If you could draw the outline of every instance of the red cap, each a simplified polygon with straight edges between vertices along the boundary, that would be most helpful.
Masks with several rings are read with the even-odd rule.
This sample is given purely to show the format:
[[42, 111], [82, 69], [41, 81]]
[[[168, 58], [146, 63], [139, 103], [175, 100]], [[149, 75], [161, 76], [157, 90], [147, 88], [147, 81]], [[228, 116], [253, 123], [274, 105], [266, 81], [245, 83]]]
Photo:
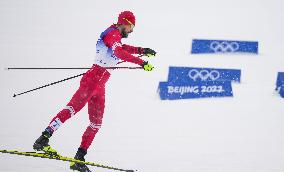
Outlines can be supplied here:
[[135, 25], [135, 17], [133, 13], [129, 11], [124, 11], [120, 13], [118, 18], [118, 22], [116, 23], [126, 25], [132, 24]]

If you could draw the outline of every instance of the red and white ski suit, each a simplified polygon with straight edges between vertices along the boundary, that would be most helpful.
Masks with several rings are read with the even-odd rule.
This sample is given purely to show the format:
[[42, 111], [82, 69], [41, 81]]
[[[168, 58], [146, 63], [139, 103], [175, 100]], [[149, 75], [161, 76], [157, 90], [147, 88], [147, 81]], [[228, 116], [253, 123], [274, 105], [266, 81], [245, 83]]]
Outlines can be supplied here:
[[66, 107], [62, 110], [53, 118], [48, 127], [54, 132], [56, 130], [67, 120], [78, 112], [88, 103], [88, 111], [90, 123], [82, 137], [82, 141], [80, 147], [87, 150], [91, 144], [96, 134], [100, 128], [102, 124], [102, 120], [104, 112], [105, 104], [105, 85], [108, 80], [110, 76], [109, 71], [104, 67], [111, 67], [116, 65], [123, 60], [124, 61], [131, 62], [137, 64], [141, 66], [144, 61], [130, 54], [142, 54], [143, 48], [139, 47], [135, 47], [127, 45], [122, 45], [121, 41], [122, 37], [118, 29], [115, 25], [112, 25], [101, 34], [100, 38], [97, 43], [96, 48], [96, 58], [95, 63], [90, 70], [87, 71], [82, 78], [80, 82], [80, 86]]

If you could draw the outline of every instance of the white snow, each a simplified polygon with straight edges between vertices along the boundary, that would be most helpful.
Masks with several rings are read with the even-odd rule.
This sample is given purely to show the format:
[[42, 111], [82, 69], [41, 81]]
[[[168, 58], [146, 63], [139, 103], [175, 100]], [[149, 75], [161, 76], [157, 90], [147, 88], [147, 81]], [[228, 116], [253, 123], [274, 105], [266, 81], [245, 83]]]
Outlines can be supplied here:
[[[123, 42], [132, 45], [152, 48], [158, 52], [157, 57], [148, 60], [155, 66], [154, 72], [145, 72], [141, 70], [120, 70], [114, 71], [107, 85], [105, 115], [102, 127], [89, 150], [86, 160], [126, 169], [136, 169], [142, 172], [182, 172], [284, 172], [284, 100], [274, 92], [277, 72], [284, 71], [283, 65], [284, 29], [283, 21], [284, 15], [284, 0], [200, 0], [152, 1], [148, 0], [132, 1], [87, 0], [83, 1], [67, 0], [19, 0], [0, 0], [0, 7], [0, 89], [0, 138], [1, 142], [0, 149], [14, 149], [31, 152], [33, 143], [54, 116], [64, 107], [78, 87], [80, 78], [74, 79], [13, 98], [14, 94], [85, 72], [85, 70], [8, 71], [3, 69], [9, 67], [90, 67], [93, 62], [96, 41], [102, 31], [117, 20], [117, 15], [123, 10], [130, 10], [135, 13], [137, 20], [134, 32]], [[158, 82], [167, 80], [168, 66], [212, 67], [242, 69], [241, 84], [233, 84], [234, 98], [217, 98], [169, 101], [161, 101], [157, 93]], [[259, 55], [190, 55], [191, 43], [192, 38], [242, 40], [259, 41]], [[68, 121], [55, 133], [50, 142], [61, 154], [73, 157], [81, 141], [81, 136], [88, 124], [87, 107]], [[69, 170], [68, 162], [0, 154], [0, 172], [60, 172]], [[112, 170], [89, 167], [96, 172], [104, 172]]]

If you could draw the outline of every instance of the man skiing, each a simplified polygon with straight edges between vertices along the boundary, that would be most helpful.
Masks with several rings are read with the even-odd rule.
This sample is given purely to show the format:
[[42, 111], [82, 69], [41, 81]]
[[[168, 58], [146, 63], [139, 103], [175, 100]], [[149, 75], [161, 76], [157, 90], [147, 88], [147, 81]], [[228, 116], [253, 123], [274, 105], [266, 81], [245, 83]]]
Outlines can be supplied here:
[[[34, 142], [33, 148], [37, 151], [42, 151], [56, 154], [56, 151], [49, 146], [49, 139], [56, 130], [67, 120], [78, 112], [88, 103], [88, 111], [90, 123], [83, 135], [81, 143], [74, 158], [85, 162], [84, 156], [87, 154], [87, 150], [91, 144], [102, 123], [105, 105], [105, 85], [110, 76], [110, 71], [105, 67], [112, 67], [123, 61], [130, 62], [142, 66], [145, 71], [153, 71], [153, 66], [146, 61], [132, 55], [133, 54], [137, 54], [151, 56], [155, 56], [156, 52], [149, 48], [136, 47], [120, 43], [122, 38], [127, 38], [128, 34], [132, 32], [135, 25], [135, 17], [131, 11], [124, 11], [119, 14], [117, 24], [113, 24], [103, 32], [101, 34], [96, 46], [96, 57], [95, 62], [91, 69], [85, 73], [80, 82], [80, 86], [66, 107], [57, 114], [51, 121], [48, 127], [43, 131], [41, 136]], [[91, 172], [85, 164], [75, 163], [70, 163], [70, 169], [82, 172]]]

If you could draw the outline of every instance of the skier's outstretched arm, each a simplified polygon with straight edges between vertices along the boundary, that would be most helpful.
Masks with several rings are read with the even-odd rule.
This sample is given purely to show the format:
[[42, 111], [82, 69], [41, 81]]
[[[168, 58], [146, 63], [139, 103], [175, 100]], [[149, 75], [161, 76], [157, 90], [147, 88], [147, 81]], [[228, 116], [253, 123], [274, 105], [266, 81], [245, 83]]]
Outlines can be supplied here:
[[[123, 49], [123, 46], [121, 42], [121, 36], [119, 32], [120, 31], [114, 30], [105, 36], [104, 41], [107, 46], [112, 48], [112, 50], [114, 53], [114, 55], [122, 60], [142, 66], [144, 70], [151, 71], [153, 68], [153, 66], [146, 61], [143, 60], [130, 54], [130, 53]], [[133, 50], [135, 48], [128, 46], [128, 48]], [[138, 49], [137, 50], [138, 52]]]
[[141, 54], [141, 56], [144, 52], [144, 49], [141, 47], [137, 47], [125, 44], [122, 44], [122, 49], [126, 51], [131, 54]]
[[131, 46], [132, 45], [123, 44], [122, 47], [122, 49], [126, 50], [128, 53], [132, 54], [136, 54], [145, 55], [149, 57], [155, 56], [156, 55], [156, 51], [154, 51], [154, 50], [150, 48], [146, 48]]

